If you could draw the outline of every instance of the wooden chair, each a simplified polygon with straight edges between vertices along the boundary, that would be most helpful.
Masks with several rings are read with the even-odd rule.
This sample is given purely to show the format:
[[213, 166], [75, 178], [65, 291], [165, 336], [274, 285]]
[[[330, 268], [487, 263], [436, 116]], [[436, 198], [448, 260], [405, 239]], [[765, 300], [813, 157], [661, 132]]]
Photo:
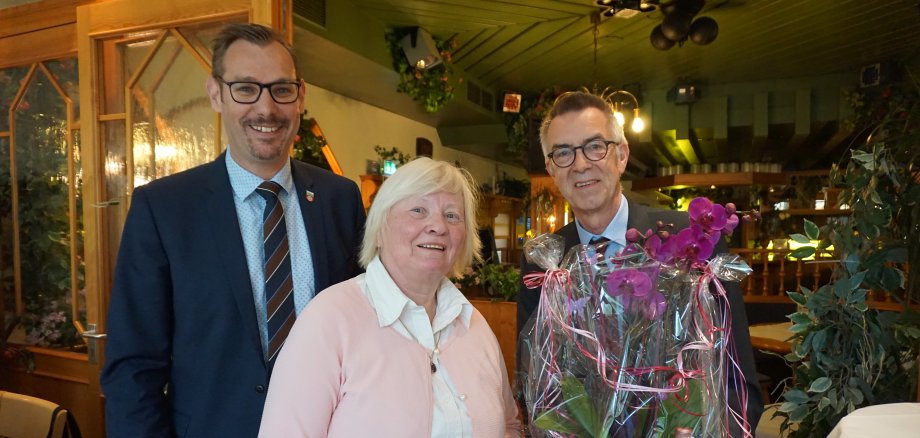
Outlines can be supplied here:
[[45, 400], [25, 395], [0, 390], [0, 436], [18, 438], [62, 438], [67, 427], [67, 411], [56, 404]]

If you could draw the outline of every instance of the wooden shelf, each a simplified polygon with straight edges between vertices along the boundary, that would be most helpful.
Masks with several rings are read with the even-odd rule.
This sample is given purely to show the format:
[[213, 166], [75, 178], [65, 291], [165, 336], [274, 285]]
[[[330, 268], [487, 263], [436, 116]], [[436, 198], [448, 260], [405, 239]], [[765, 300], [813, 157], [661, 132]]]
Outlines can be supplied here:
[[850, 214], [851, 210], [847, 209], [789, 209], [787, 210], [777, 210], [776, 213], [786, 213], [793, 216], [844, 216]]
[[681, 174], [648, 178], [633, 181], [631, 190], [642, 190], [668, 188], [680, 188], [700, 186], [735, 186], [761, 184], [766, 185], [787, 185], [787, 178], [785, 174], [779, 173], [736, 172], [733, 173]]
[[843, 216], [851, 214], [851, 210], [847, 209], [805, 209], [799, 208], [783, 210], [775, 210], [771, 208], [765, 208], [761, 210], [761, 214], [776, 213], [785, 213], [792, 216]]

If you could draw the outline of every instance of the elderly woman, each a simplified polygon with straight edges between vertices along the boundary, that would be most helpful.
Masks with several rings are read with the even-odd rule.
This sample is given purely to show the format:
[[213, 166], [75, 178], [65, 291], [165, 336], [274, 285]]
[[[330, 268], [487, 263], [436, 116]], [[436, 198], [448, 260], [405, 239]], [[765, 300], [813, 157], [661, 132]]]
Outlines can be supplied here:
[[487, 323], [447, 277], [458, 274], [472, 262], [480, 247], [475, 221], [476, 199], [470, 174], [447, 163], [420, 158], [403, 166], [383, 184], [369, 212], [360, 258], [367, 273], [336, 285], [316, 297], [297, 319], [274, 368], [261, 424], [260, 437], [489, 437], [520, 436], [520, 426], [498, 343]]

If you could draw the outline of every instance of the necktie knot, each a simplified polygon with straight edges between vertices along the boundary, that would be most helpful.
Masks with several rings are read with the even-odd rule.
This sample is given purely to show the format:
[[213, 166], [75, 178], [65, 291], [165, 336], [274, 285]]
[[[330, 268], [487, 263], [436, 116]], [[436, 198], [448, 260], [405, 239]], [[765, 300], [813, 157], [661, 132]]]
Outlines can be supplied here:
[[269, 201], [277, 198], [279, 193], [282, 189], [281, 185], [273, 181], [263, 181], [256, 189], [256, 193], [258, 194], [266, 200]]
[[590, 239], [589, 244], [594, 245], [595, 245], [603, 243], [608, 242], [611, 240], [603, 236], [594, 236]]

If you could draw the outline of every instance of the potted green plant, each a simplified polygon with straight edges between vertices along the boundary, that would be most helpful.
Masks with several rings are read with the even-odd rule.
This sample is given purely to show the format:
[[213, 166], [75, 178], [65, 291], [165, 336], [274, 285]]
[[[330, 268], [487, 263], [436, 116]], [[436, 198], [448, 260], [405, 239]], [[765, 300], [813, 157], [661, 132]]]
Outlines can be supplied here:
[[[783, 420], [781, 429], [793, 437], [825, 437], [842, 417], [856, 409], [869, 405], [917, 400], [917, 360], [920, 349], [920, 317], [915, 310], [920, 292], [920, 206], [920, 92], [914, 80], [900, 86], [883, 89], [875, 96], [856, 94], [849, 97], [857, 115], [853, 122], [859, 134], [850, 151], [831, 171], [831, 185], [840, 189], [838, 202], [847, 206], [851, 213], [820, 228], [810, 221], [805, 221], [804, 234], [793, 234], [790, 238], [801, 243], [819, 239], [819, 244], [796, 249], [790, 256], [799, 258], [810, 256], [820, 251], [832, 254], [837, 263], [830, 282], [813, 291], [806, 288], [788, 294], [800, 307], [791, 316], [792, 352], [785, 357], [794, 368], [795, 378], [787, 387], [778, 414]], [[880, 291], [901, 305], [900, 312], [881, 311], [870, 306], [871, 291]]]
[[495, 301], [514, 301], [518, 291], [521, 280], [519, 269], [513, 265], [499, 264], [484, 264], [479, 269], [479, 276], [485, 286], [486, 293]]

